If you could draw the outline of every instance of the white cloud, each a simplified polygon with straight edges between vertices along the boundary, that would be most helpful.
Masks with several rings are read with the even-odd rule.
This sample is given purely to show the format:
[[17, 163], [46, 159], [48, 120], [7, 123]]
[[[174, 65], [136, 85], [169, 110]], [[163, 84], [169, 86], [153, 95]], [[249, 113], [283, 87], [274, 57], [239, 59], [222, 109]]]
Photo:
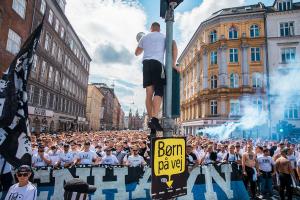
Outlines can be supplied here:
[[183, 51], [183, 50], [188, 43], [202, 21], [206, 20], [213, 13], [217, 11], [225, 8], [234, 7], [240, 6], [245, 4], [247, 2], [244, 0], [203, 0], [203, 2], [197, 7], [196, 7], [190, 11], [189, 12], [179, 13], [176, 18], [176, 25], [178, 28], [180, 32], [181, 38], [179, 42], [179, 46], [181, 51]]
[[[146, 31], [146, 15], [144, 11], [135, 1], [115, 0], [67, 0], [66, 14], [77, 33], [82, 40], [87, 50], [94, 61], [91, 64], [90, 73], [91, 77], [106, 77], [110, 80], [122, 80], [136, 86], [130, 88], [135, 92], [134, 96], [131, 94], [117, 94], [121, 103], [125, 107], [132, 107], [131, 102], [135, 101], [135, 110], [138, 106], [140, 112], [144, 111], [144, 94], [142, 86], [142, 81], [141, 58], [134, 58], [133, 61], [116, 63], [112, 62], [107, 62], [97, 53], [96, 48], [110, 44], [112, 48], [106, 48], [113, 51], [116, 57], [118, 52], [128, 52], [127, 57], [130, 52], [133, 56], [137, 43], [135, 37], [138, 32]], [[116, 84], [116, 87], [122, 88], [122, 85]], [[92, 81], [102, 81], [97, 79], [98, 80], [89, 80]]]

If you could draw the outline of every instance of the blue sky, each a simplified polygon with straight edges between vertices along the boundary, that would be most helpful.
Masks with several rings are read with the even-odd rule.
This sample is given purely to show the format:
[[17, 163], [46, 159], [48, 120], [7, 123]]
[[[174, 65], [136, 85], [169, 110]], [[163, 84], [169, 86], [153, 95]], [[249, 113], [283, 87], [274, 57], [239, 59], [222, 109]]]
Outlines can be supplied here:
[[[137, 33], [142, 31], [147, 32], [152, 22], [157, 21], [161, 24], [162, 32], [165, 32], [165, 25], [164, 20], [160, 18], [159, 14], [160, 8], [160, 0], [67, 0], [66, 14], [90, 55], [93, 61], [91, 62], [89, 82], [92, 83], [99, 82], [103, 82], [110, 86], [114, 83], [115, 87], [115, 92], [118, 97], [123, 109], [127, 114], [130, 108], [134, 112], [138, 109], [141, 114], [144, 110], [145, 92], [142, 86], [142, 62], [141, 57], [135, 57], [134, 53], [137, 43], [135, 38]], [[176, 8], [176, 21], [174, 25], [174, 37], [178, 44], [180, 53], [184, 48], [201, 22], [209, 17], [212, 13], [224, 8], [255, 4], [260, 1], [269, 6], [273, 4], [273, 0], [186, 0]]]

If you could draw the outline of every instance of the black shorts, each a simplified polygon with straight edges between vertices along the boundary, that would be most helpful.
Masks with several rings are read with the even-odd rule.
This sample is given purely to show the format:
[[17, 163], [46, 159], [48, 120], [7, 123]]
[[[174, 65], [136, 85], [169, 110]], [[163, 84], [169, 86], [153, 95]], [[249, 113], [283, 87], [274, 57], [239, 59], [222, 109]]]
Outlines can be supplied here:
[[149, 86], [153, 86], [154, 88], [155, 95], [159, 96], [163, 96], [163, 90], [164, 86], [166, 83], [166, 74], [164, 68], [164, 67], [159, 61], [155, 60], [151, 59], [153, 60], [144, 60], [143, 63], [143, 87], [145, 88]]

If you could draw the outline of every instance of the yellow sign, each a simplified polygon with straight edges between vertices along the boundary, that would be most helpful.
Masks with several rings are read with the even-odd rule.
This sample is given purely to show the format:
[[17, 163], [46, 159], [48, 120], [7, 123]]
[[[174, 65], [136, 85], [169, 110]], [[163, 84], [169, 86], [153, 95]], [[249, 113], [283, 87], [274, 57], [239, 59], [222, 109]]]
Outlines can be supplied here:
[[185, 151], [186, 153], [185, 146], [185, 139], [183, 138], [167, 138], [163, 139], [159, 139], [155, 140], [154, 149], [154, 163], [153, 161], [154, 168], [154, 172], [155, 176], [168, 176], [168, 179], [166, 183], [169, 188], [172, 186], [173, 182], [171, 178], [172, 175], [179, 174], [185, 172]]

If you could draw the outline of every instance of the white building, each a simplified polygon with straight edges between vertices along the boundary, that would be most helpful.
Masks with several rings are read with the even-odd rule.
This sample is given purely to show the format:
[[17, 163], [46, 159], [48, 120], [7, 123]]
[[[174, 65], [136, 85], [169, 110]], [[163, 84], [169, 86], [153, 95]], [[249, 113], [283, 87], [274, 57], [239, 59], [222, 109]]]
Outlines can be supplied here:
[[[270, 80], [271, 118], [272, 133], [278, 132], [278, 125], [279, 121], [286, 121], [290, 124], [294, 125], [298, 128], [300, 128], [300, 101], [299, 96], [288, 94], [298, 90], [300, 94], [300, 85], [292, 85], [294, 80], [291, 77], [296, 74], [293, 70], [300, 72], [300, 2], [294, 4], [292, 0], [275, 0], [274, 4], [267, 9], [266, 18], [266, 28], [268, 52], [268, 61]], [[287, 87], [283, 92], [282, 87]]]

